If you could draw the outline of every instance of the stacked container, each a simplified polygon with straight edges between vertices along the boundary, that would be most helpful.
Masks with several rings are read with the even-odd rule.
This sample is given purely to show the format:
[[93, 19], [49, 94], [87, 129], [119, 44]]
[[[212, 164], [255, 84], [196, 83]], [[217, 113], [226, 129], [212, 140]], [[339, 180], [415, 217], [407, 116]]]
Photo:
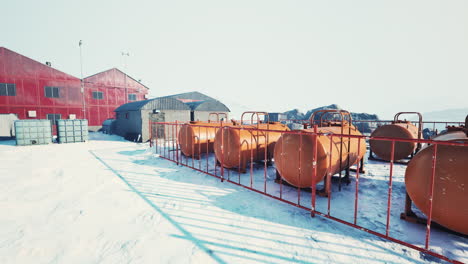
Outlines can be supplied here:
[[47, 144], [52, 143], [52, 133], [51, 124], [49, 120], [18, 120], [13, 124], [15, 124], [16, 138], [17, 145], [21, 146], [43, 144]]
[[88, 141], [88, 120], [82, 119], [84, 120], [57, 120], [57, 134], [58, 132], [57, 139], [58, 143], [68, 143], [83, 142]]

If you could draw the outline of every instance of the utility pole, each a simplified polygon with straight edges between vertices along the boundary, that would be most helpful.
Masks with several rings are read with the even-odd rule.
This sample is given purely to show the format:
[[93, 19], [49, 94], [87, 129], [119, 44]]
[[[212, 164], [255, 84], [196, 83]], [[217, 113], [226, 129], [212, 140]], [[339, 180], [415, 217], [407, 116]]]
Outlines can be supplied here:
[[87, 119], [86, 112], [86, 103], [84, 87], [83, 72], [83, 68], [82, 51], [82, 40], [79, 41], [80, 57], [80, 64], [81, 78], [80, 82], [81, 88], [82, 97], [83, 111], [82, 109], [83, 113], [84, 119]]
[[121, 52], [122, 57], [123, 55], [124, 65], [124, 81], [125, 97], [125, 103], [128, 103], [128, 93], [126, 85], [127, 75], [126, 70], [127, 72], [127, 67], [126, 60], [125, 56], [129, 57], [129, 52]]

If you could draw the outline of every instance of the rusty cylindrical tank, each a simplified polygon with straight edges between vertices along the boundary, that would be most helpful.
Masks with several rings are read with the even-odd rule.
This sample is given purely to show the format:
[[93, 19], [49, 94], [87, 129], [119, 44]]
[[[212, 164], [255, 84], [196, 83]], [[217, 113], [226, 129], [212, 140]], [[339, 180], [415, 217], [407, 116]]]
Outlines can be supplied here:
[[[200, 154], [207, 153], [213, 153], [214, 149], [213, 147], [214, 139], [217, 129], [222, 126], [226, 126], [233, 125], [233, 123], [228, 121], [229, 122], [221, 123], [220, 120], [220, 116], [224, 116], [223, 120], [228, 118], [226, 113], [210, 113], [208, 122], [192, 121], [186, 124], [182, 124], [178, 133], [178, 142], [180, 146], [182, 154], [186, 156], [198, 158]], [[211, 121], [213, 116], [216, 117], [216, 121]]]
[[[215, 122], [211, 123], [205, 122], [193, 121], [186, 124], [182, 124], [179, 131], [178, 136], [178, 141], [182, 152], [185, 156], [194, 157], [198, 157], [202, 153], [212, 153], [214, 149], [213, 147], [215, 135], [217, 130], [221, 127], [221, 123]], [[227, 125], [230, 123], [222, 125]]]
[[[290, 184], [297, 187], [304, 188], [312, 186], [314, 146], [314, 136], [302, 132], [314, 132], [314, 129], [305, 129], [299, 134], [285, 133], [277, 142], [274, 152], [275, 165], [281, 177]], [[317, 138], [317, 171], [315, 184], [323, 180], [327, 173], [335, 174], [357, 163], [364, 155], [366, 151], [366, 146], [364, 138], [359, 139], [334, 136], [330, 141], [330, 137], [320, 134]], [[318, 128], [317, 132], [327, 134], [362, 135], [355, 127], [346, 122], [340, 122], [338, 127], [336, 123], [331, 126]], [[346, 110], [333, 110], [338, 111], [349, 114]], [[313, 124], [314, 113], [311, 118], [311, 124]], [[330, 110], [320, 110], [328, 112]]]
[[[468, 146], [456, 146], [438, 145], [437, 147], [433, 199], [432, 220], [445, 227], [468, 236], [468, 193]], [[406, 170], [405, 177], [406, 189], [410, 198], [414, 203], [424, 214], [428, 215], [430, 210], [429, 201], [434, 145], [429, 145], [416, 154], [409, 163]], [[461, 127], [458, 131], [454, 130], [432, 138], [436, 140], [468, 143], [468, 129]]]
[[[385, 137], [389, 138], [412, 139], [420, 139], [421, 135], [422, 116], [418, 113], [412, 112], [401, 112], [396, 114], [392, 124], [384, 125], [377, 128], [372, 132], [371, 137]], [[392, 142], [385, 140], [374, 140], [370, 139], [370, 150], [380, 158], [384, 160], [390, 161], [391, 157], [391, 150]], [[400, 160], [405, 158], [412, 154], [416, 149], [418, 143], [412, 142], [401, 142], [395, 141], [394, 156], [393, 160]], [[417, 127], [408, 121], [402, 121], [398, 120], [399, 115], [404, 114], [408, 114], [410, 113], [419, 115], [419, 125]]]
[[261, 114], [267, 114], [263, 112], [246, 112], [242, 115], [241, 124], [228, 128], [219, 129], [216, 134], [215, 138], [214, 149], [217, 160], [226, 168], [238, 168], [244, 173], [248, 162], [265, 160], [265, 152], [268, 160], [272, 157], [275, 143], [281, 135], [281, 132], [269, 132], [264, 130], [289, 131], [289, 128], [285, 125], [278, 122], [270, 122], [262, 123], [258, 120], [259, 123], [254, 125], [242, 125], [244, 114], [248, 113]]

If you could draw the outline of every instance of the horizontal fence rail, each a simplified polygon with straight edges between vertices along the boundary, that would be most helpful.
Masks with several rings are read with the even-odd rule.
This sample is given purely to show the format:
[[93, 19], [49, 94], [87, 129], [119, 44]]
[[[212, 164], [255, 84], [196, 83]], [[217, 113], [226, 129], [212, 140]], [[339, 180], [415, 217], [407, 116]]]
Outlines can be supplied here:
[[[150, 145], [160, 157], [236, 185], [308, 211], [313, 216], [318, 215], [358, 229], [452, 263], [460, 263], [455, 256], [446, 253], [445, 239], [449, 239], [449, 231], [440, 228], [432, 222], [436, 177], [439, 155], [438, 149], [448, 146], [468, 148], [468, 141], [437, 141], [422, 139], [401, 139], [386, 137], [374, 137], [359, 135], [328, 133], [319, 133], [317, 126], [305, 131], [298, 130], [288, 131], [269, 129], [260, 129], [254, 126], [240, 126], [221, 122], [207, 125], [202, 123], [189, 124], [150, 121]], [[411, 204], [405, 186], [405, 173], [406, 165], [399, 164], [393, 159], [396, 145], [402, 142], [410, 142], [423, 145], [422, 149], [432, 148], [430, 167], [428, 198], [429, 212], [425, 214]], [[310, 187], [306, 188], [295, 187], [283, 179], [276, 169], [280, 164], [275, 164], [272, 154], [275, 144], [272, 140], [274, 133], [281, 135], [276, 143], [291, 135], [299, 138], [299, 146], [297, 150], [298, 172], [298, 181], [303, 177], [310, 182]], [[368, 156], [361, 154], [362, 144], [368, 145], [369, 140], [390, 142], [391, 150], [391, 158], [389, 162], [366, 161]], [[400, 213], [414, 212], [418, 215], [414, 222], [424, 222], [425, 226], [400, 220]], [[339, 172], [333, 175], [331, 168], [333, 155], [339, 155]], [[319, 164], [319, 153], [326, 153], [329, 164]], [[351, 143], [357, 144], [357, 151], [346, 156], [343, 151], [350, 150]], [[319, 167], [328, 167], [323, 181], [316, 181], [324, 176], [318, 174]], [[312, 139], [312, 151], [303, 149], [304, 141]], [[237, 159], [239, 163], [227, 168], [223, 166], [228, 160]], [[413, 235], [408, 235], [401, 228], [411, 225]], [[350, 155], [357, 155], [357, 162], [349, 165]], [[431, 245], [431, 236], [432, 232], [437, 232], [437, 240]], [[324, 142], [330, 142], [326, 146], [322, 144], [320, 150], [317, 143], [320, 138]], [[304, 157], [311, 157], [311, 164], [303, 164]], [[190, 128], [193, 134], [181, 133], [182, 129]], [[184, 154], [181, 147], [187, 147], [187, 141], [189, 152]], [[247, 136], [233, 138], [232, 135], [242, 134]], [[460, 124], [456, 122], [441, 122], [445, 124]], [[462, 235], [458, 234], [459, 239], [467, 239]], [[288, 154], [281, 152], [276, 154], [281, 156]], [[309, 165], [311, 174], [306, 175]], [[383, 123], [388, 121], [365, 121]], [[216, 131], [216, 146], [213, 131]], [[376, 189], [385, 193], [375, 193]]]
[[[446, 127], [451, 126], [460, 126], [465, 124], [465, 122], [453, 121], [422, 121], [422, 129], [428, 129], [432, 131], [436, 131], [439, 132], [443, 131]], [[363, 127], [368, 130], [373, 130], [378, 127], [384, 125], [390, 124], [395, 120], [353, 120], [353, 124], [359, 127]], [[279, 122], [291, 125], [295, 124], [299, 126], [304, 126], [311, 127], [309, 120], [292, 119], [280, 119]], [[419, 121], [407, 120], [414, 125], [418, 125]]]

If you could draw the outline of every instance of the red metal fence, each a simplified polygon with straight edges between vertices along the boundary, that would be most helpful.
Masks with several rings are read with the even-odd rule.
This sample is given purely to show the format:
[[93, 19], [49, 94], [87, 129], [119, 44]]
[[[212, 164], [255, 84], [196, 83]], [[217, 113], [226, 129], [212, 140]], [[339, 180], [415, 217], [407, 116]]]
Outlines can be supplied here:
[[[209, 145], [196, 144], [197, 139], [193, 140], [192, 152], [197, 146], [199, 155], [186, 156], [181, 152], [178, 136], [181, 126], [189, 124], [150, 122], [151, 138], [150, 144], [160, 157], [239, 186], [300, 208], [310, 211], [312, 217], [318, 215], [358, 229], [452, 263], [460, 263], [467, 260], [462, 256], [451, 254], [447, 246], [450, 239], [460, 240], [466, 244], [466, 236], [459, 234], [455, 236], [449, 231], [438, 228], [434, 229], [435, 225], [432, 221], [433, 202], [438, 154], [438, 146], [457, 146], [468, 148], [468, 142], [441, 141], [401, 139], [338, 134], [325, 134], [316, 132], [267, 130], [234, 126], [226, 126], [221, 122], [217, 128], [224, 130], [244, 130], [259, 133], [273, 132], [285, 134], [295, 134], [303, 136], [311, 136], [316, 140], [318, 136], [328, 137], [332, 143], [334, 138], [345, 140], [356, 140], [359, 147], [363, 138], [368, 145], [369, 139], [391, 141], [391, 162], [370, 161], [365, 155], [366, 162], [358, 162], [345, 172], [352, 180], [346, 185], [342, 183], [341, 171], [338, 179], [329, 173], [323, 183], [314, 184], [308, 189], [298, 188], [288, 184], [278, 177], [275, 167], [269, 164], [265, 147], [265, 159], [260, 162], [248, 162], [248, 170], [243, 171], [240, 164], [235, 170], [222, 167], [223, 160], [218, 160]], [[425, 215], [413, 206], [413, 210], [419, 215], [418, 221], [424, 220], [425, 225], [400, 220], [400, 215], [408, 204], [405, 186], [405, 165], [395, 163], [393, 156], [396, 142], [413, 142], [421, 144], [433, 145], [432, 155], [429, 196], [429, 213]], [[317, 143], [312, 153], [306, 153], [299, 147], [299, 155], [313, 155], [311, 183], [316, 181], [317, 173]], [[201, 124], [190, 124], [192, 129], [200, 131], [208, 127]], [[299, 168], [304, 165], [299, 157]], [[460, 124], [457, 122], [442, 122], [449, 124]], [[322, 187], [321, 197], [316, 195]], [[254, 161], [253, 153], [248, 161]], [[333, 143], [330, 144], [330, 156]], [[431, 234], [436, 235], [431, 241]], [[253, 144], [253, 136], [249, 144]], [[435, 126], [436, 122], [429, 122]]]

